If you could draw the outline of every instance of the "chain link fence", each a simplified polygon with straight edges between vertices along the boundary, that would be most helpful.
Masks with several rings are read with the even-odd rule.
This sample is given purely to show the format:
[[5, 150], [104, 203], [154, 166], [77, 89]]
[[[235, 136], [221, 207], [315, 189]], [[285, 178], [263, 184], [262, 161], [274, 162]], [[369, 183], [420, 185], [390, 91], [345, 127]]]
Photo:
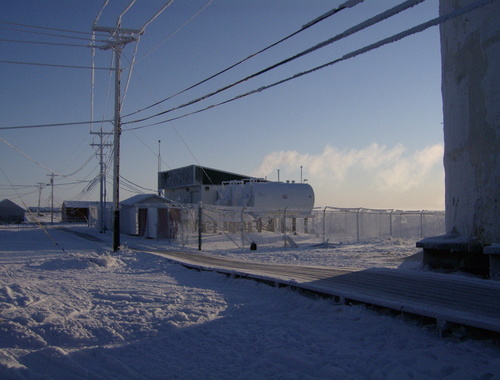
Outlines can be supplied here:
[[232, 207], [202, 206], [195, 205], [179, 208], [169, 208], [167, 223], [158, 219], [155, 236], [146, 237], [168, 239], [175, 244], [201, 249], [212, 249], [232, 247], [243, 247], [252, 248], [253, 244], [266, 247], [294, 246], [303, 243], [311, 244], [372, 242], [378, 240], [391, 238], [414, 239], [418, 240], [425, 237], [445, 234], [444, 211], [407, 211], [386, 209], [344, 208], [327, 207], [310, 210], [291, 209], [261, 210], [250, 208]]

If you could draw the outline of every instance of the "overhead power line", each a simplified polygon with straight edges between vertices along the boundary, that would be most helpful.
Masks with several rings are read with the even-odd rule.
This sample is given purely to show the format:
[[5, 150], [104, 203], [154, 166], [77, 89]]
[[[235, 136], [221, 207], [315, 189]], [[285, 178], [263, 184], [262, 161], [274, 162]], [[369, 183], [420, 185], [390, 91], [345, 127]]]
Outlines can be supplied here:
[[[0, 137], [0, 141], [7, 145], [8, 146], [12, 149], [37, 165], [50, 172], [51, 174], [52, 175], [61, 176], [61, 177], [73, 179], [74, 181], [81, 182], [87, 182], [85, 181], [86, 177], [84, 180], [80, 180], [72, 178], [71, 177], [71, 175], [63, 175], [48, 167], [42, 164], [31, 157], [4, 139]], [[85, 166], [88, 162], [88, 161], [84, 164]], [[78, 171], [81, 170], [80, 168]]]
[[169, 0], [165, 5], [156, 12], [156, 14], [151, 17], [143, 26], [140, 30], [142, 34], [148, 26], [167, 8], [172, 4], [174, 0]]
[[75, 47], [79, 47], [90, 48], [94, 46], [90, 45], [73, 44], [65, 43], [46, 42], [38, 41], [34, 41], [18, 40], [0, 39], [1, 42], [21, 43], [28, 44], [36, 44], [43, 45], [56, 46]]
[[[16, 126], [4, 127], [0, 127], [0, 131], [1, 130], [24, 129], [37, 128], [58, 127], [67, 126], [88, 125], [92, 123], [92, 121], [85, 121], [81, 122], [77, 122], [57, 123], [46, 124], [30, 125]], [[112, 120], [102, 120], [99, 122], [104, 123], [111, 123], [114, 121]]]
[[116, 27], [119, 28], [121, 27], [121, 19], [125, 14], [133, 5], [136, 1], [137, 0], [131, 0], [131, 1], [128, 6], [124, 9], [120, 15], [118, 16], [116, 24]]
[[314, 25], [343, 10], [354, 6], [363, 1], [364, 0], [350, 0], [331, 10], [301, 27], [300, 29], [256, 52], [218, 72], [203, 80], [198, 82], [179, 92], [161, 100], [149, 106], [123, 116], [124, 117], [128, 117], [151, 108], [182, 94], [230, 70], [248, 60], [266, 51], [291, 38]]
[[[104, 10], [108, 4], [109, 2], [109, 0], [104, 0], [104, 1], [103, 5], [101, 9], [96, 17], [93, 22], [93, 25], [96, 26], [98, 21], [100, 18]], [[94, 35], [94, 32], [90, 33], [93, 35]]]
[[63, 32], [79, 34], [88, 35], [92, 35], [92, 33], [91, 32], [87, 32], [71, 30], [55, 28], [38, 26], [31, 25], [18, 23], [8, 22], [4, 21], [0, 21], [0, 24], [5, 24], [19, 26], [37, 29], [50, 30]]
[[37, 165], [49, 171], [50, 172], [55, 174], [57, 175], [59, 174], [42, 164], [32, 158], [20, 150], [4, 139], [0, 137], [0, 141], [1, 141], [11, 148], [25, 157]]
[[188, 24], [192, 21], [208, 7], [215, 0], [210, 0], [201, 8], [189, 19], [185, 22], [172, 33], [166, 37], [163, 41], [158, 44], [148, 52], [141, 57], [137, 62], [141, 61], [154, 51], [157, 49], [174, 36]]
[[[80, 37], [64, 35], [59, 34], [47, 33], [35, 31], [27, 30], [12, 28], [0, 27], [0, 29], [8, 30], [13, 31], [32, 34], [48, 36], [62, 38], [79, 40], [86, 41], [90, 42], [92, 39], [92, 37]], [[97, 40], [100, 42], [107, 42], [104, 40]]]
[[[283, 60], [257, 72], [237, 81], [223, 87], [217, 90], [188, 102], [153, 115], [132, 121], [127, 122], [123, 122], [123, 124], [131, 124], [145, 121], [194, 104], [200, 102], [249, 80], [268, 72], [294, 60], [304, 56], [324, 47], [347, 37], [395, 15], [420, 3], [426, 0], [407, 0], [407, 1], [377, 15], [335, 36], [301, 52]], [[312, 22], [305, 25], [312, 25], [326, 18], [324, 17], [319, 17], [316, 22]], [[329, 12], [330, 15], [336, 12]], [[124, 116], [125, 117], [131, 114]]]
[[45, 63], [27, 62], [15, 61], [4, 60], [0, 60], [0, 63], [13, 64], [27, 65], [42, 66], [50, 67], [67, 68], [78, 69], [82, 69], [109, 70], [115, 70], [114, 68], [100, 67], [83, 66], [73, 65], [51, 64]]
[[497, 0], [479, 0], [475, 2], [444, 15], [438, 17], [409, 29], [349, 53], [337, 59], [303, 72], [298, 73], [284, 79], [237, 96], [222, 102], [208, 106], [204, 108], [176, 117], [155, 123], [137, 127], [128, 128], [124, 130], [134, 130], [162, 124], [176, 120], [214, 108], [221, 105], [229, 103], [233, 101], [268, 89], [312, 73], [346, 60], [350, 59], [389, 44], [400, 40], [411, 35], [421, 32], [433, 26], [438, 25], [451, 19], [470, 12], [476, 9], [492, 3]]

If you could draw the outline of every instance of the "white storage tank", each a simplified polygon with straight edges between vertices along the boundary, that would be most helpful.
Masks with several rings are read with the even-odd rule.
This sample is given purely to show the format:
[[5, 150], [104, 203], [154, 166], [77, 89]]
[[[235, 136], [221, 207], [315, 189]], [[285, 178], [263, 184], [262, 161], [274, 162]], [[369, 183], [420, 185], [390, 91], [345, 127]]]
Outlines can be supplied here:
[[258, 209], [299, 209], [311, 211], [314, 206], [314, 192], [310, 184], [289, 182], [249, 182], [245, 184], [244, 196], [249, 200], [248, 206]]
[[249, 179], [241, 181], [230, 181], [223, 183], [223, 187], [219, 192], [219, 199], [216, 204], [223, 206], [249, 207], [254, 209], [254, 213], [267, 213], [271, 212], [282, 213], [285, 209], [292, 214], [309, 215], [314, 207], [315, 198], [313, 189], [310, 185], [305, 183], [285, 182], [270, 182], [260, 179]]

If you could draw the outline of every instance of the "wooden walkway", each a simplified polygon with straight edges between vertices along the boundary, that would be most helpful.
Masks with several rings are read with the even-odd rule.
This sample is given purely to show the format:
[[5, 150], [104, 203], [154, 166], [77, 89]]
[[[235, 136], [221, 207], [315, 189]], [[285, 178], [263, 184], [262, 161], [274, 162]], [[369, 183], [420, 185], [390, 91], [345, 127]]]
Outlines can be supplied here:
[[256, 279], [278, 285], [284, 285], [332, 296], [341, 300], [350, 300], [388, 308], [395, 310], [432, 318], [436, 320], [439, 326], [446, 321], [497, 332], [500, 332], [500, 281], [485, 280], [474, 278], [428, 272], [408, 271], [385, 269], [371, 269], [363, 270], [261, 263], [237, 260], [203, 254], [169, 251], [153, 251], [138, 248], [138, 250], [162, 256], [180, 263], [188, 267]]

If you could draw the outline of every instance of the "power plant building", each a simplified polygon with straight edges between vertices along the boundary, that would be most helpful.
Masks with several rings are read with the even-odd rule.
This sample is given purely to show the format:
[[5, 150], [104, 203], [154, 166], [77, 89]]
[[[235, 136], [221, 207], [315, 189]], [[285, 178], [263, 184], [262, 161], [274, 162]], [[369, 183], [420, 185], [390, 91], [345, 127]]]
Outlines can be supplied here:
[[249, 176], [198, 166], [189, 166], [158, 173], [158, 190], [166, 198], [175, 202], [187, 204], [196, 204], [201, 202], [206, 205], [245, 207], [257, 208], [264, 212], [280, 209], [302, 209], [306, 213], [310, 213], [314, 205], [314, 191], [310, 185], [305, 183], [296, 183], [292, 181], [280, 182], [273, 182]]

